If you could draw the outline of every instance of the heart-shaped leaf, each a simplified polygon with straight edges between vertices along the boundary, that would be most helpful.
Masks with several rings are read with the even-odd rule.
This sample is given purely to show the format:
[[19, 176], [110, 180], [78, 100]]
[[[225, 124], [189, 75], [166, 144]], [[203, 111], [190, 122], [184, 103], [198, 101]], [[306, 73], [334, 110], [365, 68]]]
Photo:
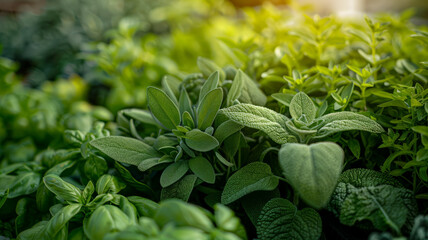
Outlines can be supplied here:
[[294, 143], [284, 144], [279, 152], [279, 163], [282, 169], [284, 175], [293, 187], [300, 195], [302, 199], [310, 205], [316, 208], [324, 207], [328, 203], [329, 199], [335, 188], [338, 179], [342, 170], [344, 155], [342, 148], [337, 144], [330, 142], [321, 142], [310, 145], [300, 144]]

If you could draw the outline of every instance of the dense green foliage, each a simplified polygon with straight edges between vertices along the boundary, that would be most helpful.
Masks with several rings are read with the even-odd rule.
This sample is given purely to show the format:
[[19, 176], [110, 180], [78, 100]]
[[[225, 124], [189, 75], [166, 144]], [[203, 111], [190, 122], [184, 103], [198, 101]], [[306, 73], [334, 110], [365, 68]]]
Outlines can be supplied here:
[[[223, 1], [180, 0], [169, 4], [162, 2], [128, 9], [132, 14], [144, 9], [145, 14], [129, 17], [126, 8], [110, 8], [110, 15], [92, 15], [100, 20], [76, 22], [71, 28], [82, 28], [82, 41], [56, 65], [48, 52], [56, 52], [46, 41], [46, 52], [36, 53], [40, 60], [30, 60], [47, 76], [59, 77], [66, 65], [80, 63], [91, 67], [70, 77], [54, 81], [49, 77], [36, 81], [37, 88], [28, 88], [28, 77], [18, 74], [28, 71], [26, 61], [10, 52], [32, 52], [3, 38], [5, 56], [15, 57], [16, 62], [0, 57], [0, 236], [5, 238], [30, 239], [285, 239], [423, 239], [427, 238], [428, 178], [428, 32], [425, 26], [416, 27], [409, 22], [410, 14], [344, 19], [333, 16], [308, 16], [299, 9], [279, 8], [269, 5], [237, 11]], [[34, 25], [68, 14], [54, 11], [67, 1], [60, 1], [40, 15], [18, 22], [39, 34]], [[68, 12], [76, 11], [84, 15], [98, 4], [107, 8], [112, 5], [94, 2], [80, 12], [85, 5], [70, 7]], [[84, 25], [92, 22], [103, 22], [104, 17], [111, 20], [106, 26]], [[21, 38], [27, 41], [29, 31], [23, 30]], [[53, 65], [59, 68], [52, 72], [43, 69]], [[85, 28], [99, 26], [97, 32]], [[72, 39], [54, 35], [64, 41]], [[57, 27], [64, 32], [70, 28]]]

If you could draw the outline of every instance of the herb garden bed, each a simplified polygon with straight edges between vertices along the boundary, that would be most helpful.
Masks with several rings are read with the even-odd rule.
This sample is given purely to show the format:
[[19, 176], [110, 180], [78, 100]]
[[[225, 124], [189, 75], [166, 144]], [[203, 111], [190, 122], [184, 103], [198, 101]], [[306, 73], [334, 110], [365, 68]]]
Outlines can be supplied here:
[[[310, 16], [297, 9], [280, 8], [269, 5], [237, 11], [230, 5], [209, 1], [180, 0], [173, 4], [160, 3], [147, 10], [151, 17], [122, 19], [116, 28], [109, 31], [109, 40], [93, 44], [83, 43], [75, 60], [89, 67], [86, 73], [52, 81], [39, 81], [35, 89], [25, 86], [17, 73], [18, 63], [0, 57], [0, 238], [35, 239], [187, 239], [258, 239], [262, 240], [281, 239], [428, 239], [428, 63], [428, 35], [426, 26], [412, 26], [408, 12], [399, 16], [385, 15], [352, 19]], [[162, 33], [153, 31], [153, 26], [167, 26]], [[192, 16], [200, 21], [188, 22], [184, 16]]]

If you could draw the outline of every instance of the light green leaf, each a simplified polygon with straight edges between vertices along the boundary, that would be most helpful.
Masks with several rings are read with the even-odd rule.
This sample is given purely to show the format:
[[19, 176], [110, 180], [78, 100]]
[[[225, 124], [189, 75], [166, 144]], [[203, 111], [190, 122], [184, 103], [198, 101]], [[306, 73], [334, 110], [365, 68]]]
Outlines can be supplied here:
[[161, 90], [157, 88], [153, 87], [148, 87], [147, 90], [148, 105], [152, 113], [160, 123], [164, 125], [168, 129], [175, 129], [180, 123], [180, 115], [179, 110], [177, 106], [171, 98]]
[[97, 208], [87, 220], [83, 224], [85, 235], [91, 240], [95, 240], [102, 239], [107, 233], [111, 232], [124, 230], [128, 226], [131, 224], [129, 217], [122, 211], [117, 207], [112, 205], [105, 205]]
[[157, 158], [161, 156], [154, 148], [147, 144], [143, 142], [136, 139], [132, 138], [117, 136], [108, 137], [96, 139], [90, 142], [91, 145], [110, 157], [117, 161], [137, 166], [146, 159]]
[[216, 71], [210, 75], [202, 87], [199, 94], [199, 100], [201, 100], [211, 91], [217, 88], [219, 81], [219, 73], [220, 72]]
[[151, 200], [138, 196], [131, 196], [127, 198], [136, 208], [139, 215], [152, 218], [156, 212], [159, 207], [159, 204]]
[[159, 126], [159, 125], [153, 118], [149, 111], [141, 109], [132, 108], [130, 109], [125, 109], [121, 111], [123, 114], [129, 117], [139, 121], [143, 123]]
[[119, 192], [126, 187], [126, 184], [121, 181], [115, 176], [108, 174], [104, 174], [106, 175], [101, 176], [96, 183], [96, 191], [98, 194], [109, 193], [117, 193]]
[[59, 176], [55, 175], [48, 175], [43, 178], [43, 181], [47, 188], [57, 196], [66, 201], [69, 202], [79, 203], [83, 203], [82, 193], [80, 189], [69, 183], [62, 180]]
[[216, 138], [206, 133], [201, 131], [198, 129], [194, 129], [186, 133], [185, 137], [185, 142], [188, 146], [194, 150], [201, 152], [207, 152], [214, 149], [219, 146], [219, 143]]
[[79, 213], [82, 206], [81, 204], [72, 204], [64, 207], [52, 217], [49, 221], [46, 226], [45, 233], [45, 237], [48, 239], [53, 239], [58, 232], [69, 222], [72, 217]]
[[215, 181], [215, 174], [214, 169], [210, 162], [205, 158], [201, 156], [196, 156], [198, 157], [192, 158], [189, 161], [189, 167], [192, 172], [198, 177], [204, 181], [208, 183], [213, 184]]
[[185, 175], [189, 168], [188, 162], [186, 161], [179, 161], [169, 165], [162, 173], [161, 177], [160, 178], [160, 183], [162, 187], [167, 187], [176, 182]]
[[180, 199], [184, 201], [188, 201], [197, 179], [199, 179], [194, 175], [187, 175], [185, 176], [175, 183], [165, 188], [162, 188], [161, 193], [161, 200], [167, 199], [174, 198]]
[[173, 82], [173, 78], [166, 76], [162, 79], [162, 86], [163, 90], [177, 106], [178, 102], [175, 93], [174, 94], [173, 86], [171, 86], [172, 80]]
[[179, 227], [192, 227], [203, 230], [207, 232], [210, 232], [214, 226], [213, 225], [210, 219], [201, 209], [193, 205], [189, 204], [177, 199], [170, 199], [162, 202], [159, 208], [154, 217], [155, 222], [162, 227], [169, 223], [173, 223]]
[[217, 64], [210, 60], [202, 57], [198, 57], [197, 61], [197, 65], [205, 77], [209, 77], [213, 72], [218, 71], [219, 73], [220, 82], [222, 82], [225, 78], [225, 73]]
[[323, 121], [321, 127], [318, 131], [318, 137], [324, 137], [332, 134], [338, 132], [346, 131], [355, 130], [365, 131], [375, 133], [381, 133], [385, 131], [382, 126], [375, 121], [363, 115], [356, 113], [344, 111], [345, 112], [340, 112], [332, 113], [328, 114], [317, 119]]
[[302, 210], [298, 210], [290, 201], [280, 198], [273, 198], [263, 208], [257, 222], [257, 235], [260, 240], [281, 240], [285, 239], [296, 240], [316, 240], [320, 238], [322, 230], [322, 221], [317, 211], [311, 208], [306, 208]]
[[260, 130], [264, 132], [274, 141], [281, 144], [286, 143], [290, 137], [290, 136], [285, 127], [286, 123], [289, 119], [283, 115], [264, 107], [255, 106], [250, 104], [238, 104], [221, 110], [221, 113], [225, 114], [229, 118], [239, 124], [243, 125], [247, 127], [254, 128]]
[[307, 96], [304, 92], [300, 92], [295, 95], [291, 101], [290, 106], [290, 113], [293, 119], [295, 120], [299, 120], [304, 113], [306, 120], [307, 124], [308, 123], [312, 122], [315, 118], [317, 110], [314, 104], [308, 95]]
[[344, 153], [340, 146], [331, 142], [322, 142], [309, 145], [293, 143], [284, 144], [279, 152], [279, 163], [286, 178], [290, 183], [298, 192], [303, 200], [311, 206], [317, 208], [322, 208], [327, 204], [333, 192], [342, 169]]
[[252, 192], [257, 191], [268, 191], [272, 190], [276, 188], [278, 184], [278, 178], [274, 176], [269, 165], [265, 163], [257, 162], [253, 162], [240, 169], [229, 178], [224, 188], [221, 198], [221, 203], [226, 204], [231, 203]]

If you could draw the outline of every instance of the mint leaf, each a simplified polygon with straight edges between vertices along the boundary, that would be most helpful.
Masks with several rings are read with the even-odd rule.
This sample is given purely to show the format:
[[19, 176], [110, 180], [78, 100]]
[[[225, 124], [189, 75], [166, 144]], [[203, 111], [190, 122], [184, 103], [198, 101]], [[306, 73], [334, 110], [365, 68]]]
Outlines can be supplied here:
[[327, 204], [329, 199], [335, 188], [337, 181], [342, 170], [344, 155], [342, 148], [337, 144], [330, 142], [322, 142], [308, 145], [294, 143], [284, 144], [279, 152], [279, 163], [286, 178], [290, 183], [298, 192], [303, 200], [315, 208], [322, 208]]
[[280, 144], [288, 142], [291, 137], [285, 127], [286, 123], [289, 119], [285, 116], [267, 108], [253, 105], [249, 104], [239, 104], [221, 110], [221, 112], [234, 121], [239, 124], [243, 125], [247, 127], [254, 128], [260, 130], [264, 132], [274, 141]]
[[320, 216], [314, 209], [306, 208], [302, 210], [298, 210], [290, 201], [280, 198], [273, 198], [264, 206], [257, 222], [257, 232], [259, 240], [280, 240], [284, 239], [301, 240], [316, 240], [320, 238], [322, 229], [322, 222]]
[[221, 198], [221, 203], [225, 204], [229, 204], [250, 193], [256, 191], [268, 191], [272, 190], [276, 188], [278, 184], [278, 178], [274, 176], [269, 165], [265, 163], [258, 162], [254, 162], [247, 165], [239, 170], [230, 177], [227, 182], [224, 188]]

